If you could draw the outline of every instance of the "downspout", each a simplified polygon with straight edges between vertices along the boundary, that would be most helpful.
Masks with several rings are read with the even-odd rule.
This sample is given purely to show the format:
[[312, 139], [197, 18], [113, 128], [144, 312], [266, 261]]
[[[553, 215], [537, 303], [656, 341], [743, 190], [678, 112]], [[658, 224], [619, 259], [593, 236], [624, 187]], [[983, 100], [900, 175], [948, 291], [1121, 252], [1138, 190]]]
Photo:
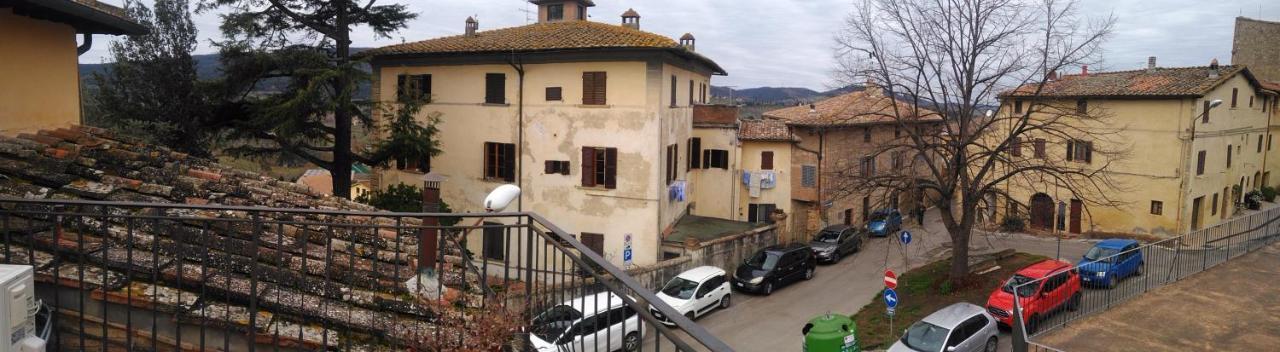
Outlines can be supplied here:
[[[518, 129], [517, 142], [518, 149], [516, 186], [523, 189], [523, 153], [525, 145], [524, 142], [524, 127], [523, 100], [525, 71], [522, 63], [517, 55], [513, 52], [507, 63], [516, 70], [518, 77], [517, 108]], [[517, 200], [517, 212], [523, 212], [523, 199], [526, 192], [521, 192]]]
[[818, 201], [819, 216], [824, 227], [828, 224], [828, 217], [826, 211], [827, 211], [825, 203], [826, 203], [823, 192], [823, 179], [825, 138], [825, 131], [821, 127], [818, 131], [819, 137], [819, 143], [817, 156], [818, 160], [816, 180]]
[[[1191, 170], [1192, 166], [1193, 145], [1195, 132], [1196, 121], [1192, 119], [1181, 118], [1180, 120], [1189, 121], [1189, 136], [1185, 138], [1181, 138], [1184, 145], [1180, 162], [1184, 165], [1178, 169], [1182, 173], [1180, 189], [1177, 198], [1177, 207], [1176, 226], [1175, 233], [1181, 233], [1185, 220], [1184, 213], [1188, 208], [1185, 204], [1186, 197], [1190, 191], [1190, 184], [1191, 180], [1194, 176]], [[1193, 118], [1196, 117], [1194, 112], [1195, 106], [1193, 98], [1191, 108]], [[1180, 121], [1179, 121], [1178, 132], [1185, 131]], [[1228, 197], [1225, 193], [1223, 196]]]
[[[82, 44], [77, 47], [77, 57], [81, 56], [86, 53], [91, 49], [93, 42], [93, 35], [90, 33], [82, 33]], [[84, 117], [84, 107], [82, 101], [77, 101], [79, 109], [78, 124], [83, 126], [85, 124]], [[84, 95], [83, 88], [80, 81], [79, 73], [77, 72], [77, 89], [79, 100], [82, 100]], [[77, 71], [79, 71], [78, 67]]]

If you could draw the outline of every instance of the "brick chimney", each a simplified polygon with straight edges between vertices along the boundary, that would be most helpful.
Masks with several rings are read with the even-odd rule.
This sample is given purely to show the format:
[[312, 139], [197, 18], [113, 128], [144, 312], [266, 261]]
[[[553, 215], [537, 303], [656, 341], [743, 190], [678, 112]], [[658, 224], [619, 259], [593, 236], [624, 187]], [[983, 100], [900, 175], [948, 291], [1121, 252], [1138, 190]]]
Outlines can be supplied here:
[[1082, 65], [1081, 67], [1081, 71], [1080, 75], [1082, 76], [1086, 76], [1089, 74], [1088, 69], [1088, 65]]
[[529, 0], [529, 2], [538, 5], [538, 23], [545, 23], [571, 21], [588, 19], [587, 8], [595, 6], [593, 0]]
[[1050, 70], [1046, 75], [1046, 81], [1054, 81], [1058, 80], [1058, 75], [1056, 71], [1057, 70]]
[[1211, 60], [1211, 62], [1209, 66], [1209, 77], [1211, 78], [1215, 78], [1219, 77], [1219, 73], [1218, 71], [1220, 67], [1218, 60], [1215, 58]]
[[680, 37], [679, 41], [679, 45], [685, 48], [690, 51], [695, 51], [695, 40], [694, 36], [690, 33], [686, 33]]
[[622, 14], [622, 26], [630, 28], [640, 30], [640, 15], [633, 9], [629, 9]]
[[465, 36], [470, 37], [475, 36], [478, 29], [478, 21], [472, 17], [469, 16], [465, 22]]
[[864, 90], [868, 96], [874, 97], [878, 97], [883, 94], [881, 86], [872, 79], [873, 78], [868, 77], [864, 85]]

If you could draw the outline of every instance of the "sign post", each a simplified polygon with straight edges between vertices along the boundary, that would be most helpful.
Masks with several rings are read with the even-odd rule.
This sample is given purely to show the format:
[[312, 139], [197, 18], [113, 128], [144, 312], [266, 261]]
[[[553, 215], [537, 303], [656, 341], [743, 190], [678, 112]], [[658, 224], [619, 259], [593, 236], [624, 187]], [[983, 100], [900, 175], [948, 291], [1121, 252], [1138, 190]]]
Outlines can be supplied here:
[[623, 252], [624, 268], [629, 269], [632, 264], [633, 253], [632, 250], [632, 235], [628, 232], [624, 237], [624, 247]]
[[912, 235], [909, 231], [903, 230], [900, 235], [899, 238], [902, 244], [905, 245], [910, 243], [912, 239]]
[[891, 270], [886, 270], [884, 276], [884, 280], [885, 286], [889, 289], [896, 289], [897, 282], [897, 278], [895, 273]]
[[895, 290], [892, 288], [885, 288], [883, 295], [887, 309], [887, 313], [889, 317], [890, 323], [889, 330], [891, 334], [894, 330], [894, 317], [895, 309], [898, 304], [898, 297]]

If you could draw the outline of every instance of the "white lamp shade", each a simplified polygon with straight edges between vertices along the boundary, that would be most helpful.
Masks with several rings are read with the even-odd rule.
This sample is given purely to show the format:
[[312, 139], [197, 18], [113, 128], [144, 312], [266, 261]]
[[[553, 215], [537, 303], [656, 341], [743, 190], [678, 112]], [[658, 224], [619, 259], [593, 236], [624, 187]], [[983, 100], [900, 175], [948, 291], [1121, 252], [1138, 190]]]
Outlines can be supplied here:
[[521, 191], [519, 187], [509, 184], [504, 184], [491, 191], [485, 199], [483, 203], [484, 207], [487, 212], [492, 212], [501, 211], [507, 207], [510, 203], [518, 197]]

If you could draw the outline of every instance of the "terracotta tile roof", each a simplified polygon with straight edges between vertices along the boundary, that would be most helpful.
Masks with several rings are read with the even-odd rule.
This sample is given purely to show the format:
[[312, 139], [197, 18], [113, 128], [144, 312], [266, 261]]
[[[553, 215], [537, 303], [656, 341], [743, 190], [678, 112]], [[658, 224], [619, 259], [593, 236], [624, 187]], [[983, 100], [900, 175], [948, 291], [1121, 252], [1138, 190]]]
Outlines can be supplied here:
[[765, 117], [757, 120], [744, 120], [739, 123], [738, 140], [761, 141], [797, 141], [798, 139], [792, 134], [787, 125], [785, 120]]
[[1273, 92], [1280, 93], [1280, 82], [1266, 81], [1259, 81], [1263, 89], [1269, 90]]
[[[35, 266], [37, 281], [94, 290], [92, 298], [120, 303], [130, 299], [133, 304], [171, 313], [178, 322], [201, 322], [259, 333], [259, 343], [276, 343], [313, 350], [338, 348], [377, 349], [378, 343], [414, 341], [424, 331], [432, 331], [437, 314], [447, 314], [413, 299], [403, 281], [415, 274], [416, 238], [379, 225], [420, 226], [419, 219], [259, 211], [261, 221], [279, 223], [252, 231], [242, 225], [251, 216], [247, 211], [180, 208], [149, 208], [132, 214], [130, 208], [111, 208], [111, 215], [160, 216], [156, 220], [127, 223], [120, 218], [103, 220], [83, 218], [94, 226], [58, 227], [46, 217], [5, 211], [6, 240], [0, 262]], [[75, 127], [0, 138], [0, 197], [230, 205], [333, 210], [377, 211], [372, 207], [343, 199], [317, 196], [303, 185], [229, 167], [164, 148], [149, 146], [92, 127]], [[477, 287], [479, 277], [447, 265], [441, 274], [447, 287]], [[246, 302], [257, 296], [260, 312], [250, 312]], [[478, 292], [465, 290], [464, 303], [471, 306]], [[451, 255], [461, 262], [458, 250], [446, 250], [446, 263]], [[250, 291], [250, 275], [257, 275], [257, 291]], [[248, 326], [250, 313], [259, 316], [256, 326]], [[218, 224], [200, 223], [191, 219], [211, 219]], [[159, 273], [154, 275], [132, 275], [128, 272]], [[458, 333], [445, 326], [443, 334]], [[149, 255], [130, 255], [140, 249]]]
[[718, 73], [723, 74], [724, 70], [711, 60], [678, 45], [676, 41], [668, 37], [618, 25], [600, 23], [591, 21], [564, 21], [560, 22], [542, 23], [477, 32], [474, 36], [456, 35], [382, 47], [360, 52], [360, 56], [384, 56], [477, 53], [529, 52], [574, 49], [633, 49], [640, 48], [668, 50], [702, 61]]
[[919, 108], [916, 114], [912, 114], [913, 109], [910, 103], [885, 96], [875, 89], [869, 89], [844, 94], [813, 103], [812, 113], [809, 106], [797, 106], [764, 112], [765, 116], [786, 120], [787, 125], [800, 126], [841, 126], [886, 123], [895, 122], [895, 111], [901, 113], [905, 118], [921, 122], [942, 121], [942, 116], [931, 110]]
[[[1090, 73], [1086, 75], [1066, 75], [1057, 80], [1046, 83], [1041, 92], [1041, 96], [1058, 97], [1188, 97], [1201, 96], [1237, 74], [1245, 74], [1248, 79], [1257, 86], [1258, 82], [1244, 66], [1222, 65], [1213, 70], [1210, 66], [1147, 69], [1126, 71]], [[1025, 85], [1007, 93], [1002, 96], [1029, 96], [1035, 94], [1036, 85]]]
[[118, 34], [143, 34], [147, 32], [147, 28], [133, 21], [122, 8], [95, 0], [7, 0], [0, 3], [6, 5], [21, 9], [27, 13], [39, 14], [44, 19], [69, 23], [76, 27], [78, 32], [83, 33]]

